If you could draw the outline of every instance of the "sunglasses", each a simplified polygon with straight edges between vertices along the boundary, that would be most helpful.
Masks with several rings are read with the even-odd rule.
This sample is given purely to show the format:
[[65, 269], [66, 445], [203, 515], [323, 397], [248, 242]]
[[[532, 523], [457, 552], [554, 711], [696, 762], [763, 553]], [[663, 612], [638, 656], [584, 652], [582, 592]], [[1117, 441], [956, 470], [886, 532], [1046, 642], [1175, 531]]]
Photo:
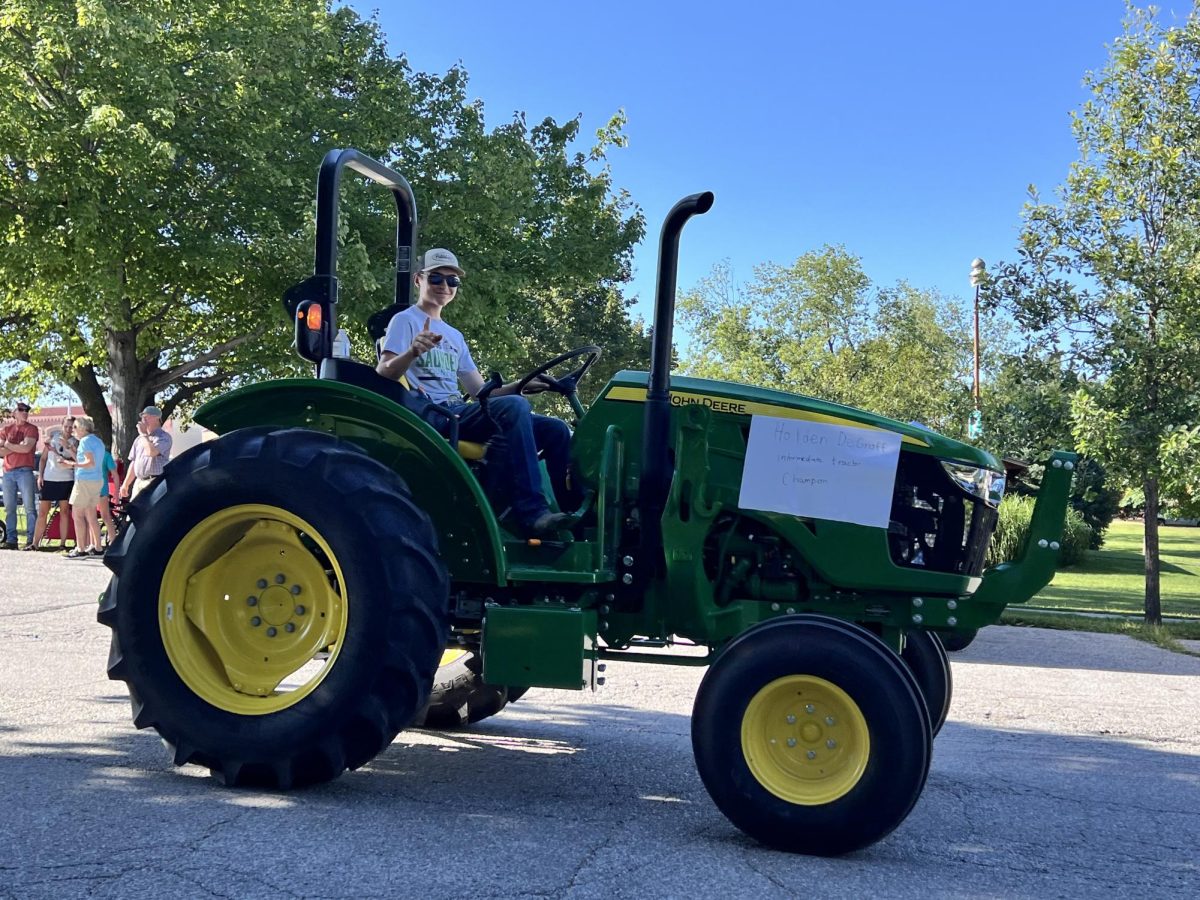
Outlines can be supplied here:
[[461, 283], [461, 279], [455, 275], [445, 275], [441, 273], [433, 272], [427, 275], [428, 282], [433, 285], [440, 285], [444, 283], [451, 288], [457, 288]]

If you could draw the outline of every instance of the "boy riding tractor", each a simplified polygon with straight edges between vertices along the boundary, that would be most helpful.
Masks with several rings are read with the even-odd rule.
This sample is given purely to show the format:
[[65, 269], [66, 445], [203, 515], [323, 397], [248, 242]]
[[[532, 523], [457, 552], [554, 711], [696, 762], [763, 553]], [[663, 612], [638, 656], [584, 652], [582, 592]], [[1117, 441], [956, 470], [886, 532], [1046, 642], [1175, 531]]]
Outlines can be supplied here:
[[[314, 375], [242, 387], [203, 406], [195, 418], [222, 436], [183, 453], [129, 506], [130, 523], [104, 560], [113, 573], [98, 619], [113, 629], [109, 674], [128, 683], [136, 726], [156, 728], [178, 763], [205, 765], [229, 784], [287, 788], [324, 781], [371, 761], [407, 726], [478, 721], [530, 688], [594, 688], [607, 661], [708, 666], [693, 707], [692, 744], [701, 778], [719, 808], [742, 830], [774, 848], [817, 854], [843, 853], [879, 840], [902, 822], [920, 795], [951, 696], [950, 669], [938, 637], [994, 623], [1007, 604], [1027, 600], [1054, 575], [1074, 455], [1053, 453], [1021, 559], [982, 571], [1004, 484], [1002, 467], [989, 453], [923, 429], [809, 397], [669, 374], [677, 247], [685, 221], [710, 209], [712, 194], [688, 196], [672, 209], [662, 229], [651, 371], [617, 373], [586, 409], [575, 390], [600, 352], [592, 346], [558, 357], [516, 381], [517, 391], [536, 381], [563, 395], [577, 416], [569, 451], [582, 498], [553, 531], [532, 538], [505, 527], [485, 494], [489, 449], [460, 439], [458, 416], [369, 365], [332, 354], [337, 328], [337, 186], [347, 167], [391, 190], [398, 213], [396, 302], [367, 323], [373, 339], [409, 304], [417, 222], [413, 193], [402, 176], [351, 149], [327, 154], [318, 177], [316, 272], [284, 297], [299, 354], [314, 365]], [[671, 652], [680, 644], [706, 648], [706, 655]]]

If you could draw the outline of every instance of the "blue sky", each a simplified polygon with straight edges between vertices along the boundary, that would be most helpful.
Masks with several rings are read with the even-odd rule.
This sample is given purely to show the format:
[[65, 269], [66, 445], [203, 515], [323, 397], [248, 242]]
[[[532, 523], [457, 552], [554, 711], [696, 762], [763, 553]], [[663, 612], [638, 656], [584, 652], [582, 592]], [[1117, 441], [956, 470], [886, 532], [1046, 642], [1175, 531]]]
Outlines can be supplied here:
[[[1102, 67], [1125, 14], [1124, 0], [1010, 0], [988, 3], [868, 0], [857, 2], [752, 2], [718, 7], [695, 3], [614, 0], [601, 4], [555, 2], [351, 3], [363, 15], [376, 9], [392, 53], [404, 53], [417, 71], [442, 72], [460, 61], [470, 76], [470, 95], [483, 101], [490, 126], [524, 110], [530, 122], [579, 116], [588, 137], [619, 109], [626, 110], [629, 146], [609, 154], [615, 185], [627, 189], [647, 216], [648, 238], [637, 248], [631, 294], [641, 298], [636, 311], [650, 319], [659, 227], [674, 200], [698, 190], [715, 191], [714, 209], [687, 225], [681, 245], [679, 286], [686, 289], [726, 257], [742, 281], [759, 262], [789, 263], [806, 251], [837, 242], [861, 257], [869, 277], [883, 285], [900, 279], [967, 299], [970, 261], [978, 255], [990, 263], [1012, 256], [1028, 184], [1050, 197], [1077, 155], [1068, 115], [1084, 101], [1083, 74]], [[1189, 3], [1161, 2], [1166, 21], [1186, 15]]]

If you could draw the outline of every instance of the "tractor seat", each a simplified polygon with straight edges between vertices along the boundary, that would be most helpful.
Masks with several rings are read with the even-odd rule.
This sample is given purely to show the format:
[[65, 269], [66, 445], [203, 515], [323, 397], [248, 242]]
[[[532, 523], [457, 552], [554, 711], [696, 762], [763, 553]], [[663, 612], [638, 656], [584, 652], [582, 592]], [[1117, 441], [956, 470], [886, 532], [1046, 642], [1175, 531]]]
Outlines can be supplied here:
[[[399, 382], [380, 376], [374, 368], [350, 359], [341, 357], [328, 357], [321, 361], [319, 378], [337, 381], [366, 389], [388, 398], [416, 415], [428, 424], [436, 428], [440, 417], [429, 415], [429, 401], [413, 393], [406, 378], [402, 377]], [[466, 441], [458, 441], [456, 450], [463, 459], [471, 461], [484, 459], [487, 445]]]

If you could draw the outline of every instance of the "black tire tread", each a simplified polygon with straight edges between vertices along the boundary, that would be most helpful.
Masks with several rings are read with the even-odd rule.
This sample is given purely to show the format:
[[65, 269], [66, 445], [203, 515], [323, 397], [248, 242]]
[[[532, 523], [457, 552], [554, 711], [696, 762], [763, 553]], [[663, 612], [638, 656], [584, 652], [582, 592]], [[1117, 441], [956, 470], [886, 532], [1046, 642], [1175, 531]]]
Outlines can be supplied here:
[[[437, 537], [429, 518], [414, 504], [403, 479], [356, 447], [324, 433], [302, 429], [276, 429], [267, 426], [236, 431], [192, 449], [172, 461], [161, 476], [128, 505], [129, 522], [104, 560], [114, 575], [100, 605], [97, 620], [113, 629], [108, 669], [109, 678], [128, 682], [137, 727], [155, 727], [172, 750], [174, 764], [195, 763], [209, 767], [229, 784], [285, 788], [330, 780], [345, 770], [360, 767], [386, 748], [423, 705], [447, 629], [449, 580], [437, 553]], [[390, 549], [377, 560], [387, 584], [410, 584], [412, 588], [392, 593], [382, 664], [366, 693], [340, 698], [326, 714], [334, 732], [268, 756], [250, 746], [190, 732], [180, 718], [154, 705], [161, 692], [142, 686], [142, 660], [132, 659], [122, 640], [135, 600], [131, 589], [122, 590], [122, 577], [130, 561], [142, 553], [136, 536], [140, 527], [153, 534], [159, 512], [174, 492], [228, 486], [240, 462], [278, 473], [281, 482], [328, 485], [348, 508], [371, 507], [361, 515], [362, 543]]]
[[[932, 743], [928, 713], [915, 679], [896, 654], [875, 635], [854, 624], [823, 615], [803, 614], [777, 618], [748, 629], [724, 647], [703, 679], [697, 693], [692, 720], [692, 744], [700, 777], [714, 802], [735, 825], [764, 844], [786, 851], [829, 856], [855, 851], [883, 838], [906, 818], [922, 792], [929, 769]], [[748, 771], [740, 745], [740, 722], [730, 717], [756, 689], [783, 675], [815, 671], [847, 690], [857, 681], [861, 692], [855, 702], [867, 702], [878, 722], [867, 716], [872, 735], [871, 759], [861, 781], [853, 791], [832, 803], [810, 807], [791, 804], [772, 795]], [[878, 726], [896, 729], [892, 744], [876, 744]], [[884, 682], [864, 682], [873, 667]]]

